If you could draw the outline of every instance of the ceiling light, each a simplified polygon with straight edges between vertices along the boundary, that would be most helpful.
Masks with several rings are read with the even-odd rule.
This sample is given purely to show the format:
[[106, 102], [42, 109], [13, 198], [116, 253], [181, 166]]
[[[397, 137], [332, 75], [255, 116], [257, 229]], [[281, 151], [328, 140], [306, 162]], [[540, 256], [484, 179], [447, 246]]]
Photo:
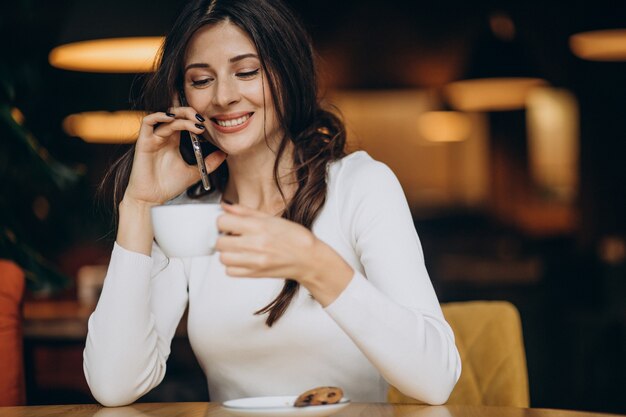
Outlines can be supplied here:
[[459, 142], [465, 140], [469, 137], [471, 130], [471, 121], [467, 114], [456, 111], [443, 110], [439, 111], [430, 111], [422, 113], [418, 118], [418, 131], [421, 137], [431, 142]]
[[129, 143], [133, 142], [137, 139], [142, 117], [146, 114], [138, 111], [125, 111], [109, 112], [102, 111], [98, 112], [87, 112], [70, 115], [63, 120], [63, 128], [66, 133], [71, 136], [79, 137], [87, 142], [94, 143]]
[[547, 85], [546, 81], [540, 78], [520, 77], [498, 77], [496, 78], [489, 78], [471, 79], [453, 82], [444, 87], [444, 92], [447, 99], [454, 108], [464, 111], [495, 111], [516, 110], [525, 108], [527, 97], [530, 91], [535, 87]]
[[80, 41], [62, 45], [55, 48], [49, 53], [49, 61], [52, 66], [63, 69], [78, 71], [112, 73], [137, 73], [154, 71], [157, 54], [163, 42], [163, 37], [131, 37], [127, 38], [115, 38]]
[[584, 32], [570, 36], [569, 41], [570, 48], [577, 57], [588, 60], [597, 61], [626, 61], [626, 29], [611, 29], [609, 30], [600, 30]]

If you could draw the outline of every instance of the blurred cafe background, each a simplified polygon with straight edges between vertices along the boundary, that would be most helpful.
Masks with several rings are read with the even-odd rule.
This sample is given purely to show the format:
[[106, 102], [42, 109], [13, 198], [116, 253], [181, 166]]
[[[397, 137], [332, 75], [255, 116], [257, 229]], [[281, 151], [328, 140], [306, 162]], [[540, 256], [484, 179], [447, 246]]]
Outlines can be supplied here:
[[[325, 100], [339, 108], [349, 130], [349, 150], [363, 149], [392, 168], [405, 190], [423, 246], [431, 278], [441, 301], [508, 300], [521, 311], [532, 406], [626, 413], [626, 72], [626, 2], [609, 0], [559, 2], [542, 0], [472, 1], [288, 0], [304, 19], [318, 51]], [[105, 169], [134, 141], [140, 117], [130, 103], [140, 89], [142, 73], [149, 72], [156, 47], [184, 1], [12, 0], [0, 8], [1, 55], [0, 60], [0, 257], [16, 262], [27, 275], [27, 290], [23, 306], [23, 341], [27, 404], [93, 403], [81, 371], [86, 320], [97, 298], [114, 238], [110, 195], [96, 196]], [[183, 334], [175, 339], [166, 380], [144, 401], [207, 401], [206, 384]], [[127, 50], [124, 41], [112, 45], [114, 57], [98, 50], [99, 44], [68, 48], [69, 43], [124, 37], [148, 37], [140, 48]]]

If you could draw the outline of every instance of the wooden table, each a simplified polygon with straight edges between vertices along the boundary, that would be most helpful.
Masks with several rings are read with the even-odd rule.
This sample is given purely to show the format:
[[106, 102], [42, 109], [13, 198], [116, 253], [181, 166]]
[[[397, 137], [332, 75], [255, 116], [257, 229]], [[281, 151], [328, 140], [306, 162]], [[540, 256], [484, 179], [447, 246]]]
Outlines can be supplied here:
[[[73, 405], [10, 407], [0, 408], [0, 416], [5, 417], [175, 417], [230, 417], [229, 413], [221, 408], [218, 403], [143, 403], [125, 407], [107, 408], [96, 405]], [[609, 414], [561, 410], [505, 407], [453, 406], [433, 406], [354, 403], [332, 416], [339, 417], [596, 417], [609, 416]]]

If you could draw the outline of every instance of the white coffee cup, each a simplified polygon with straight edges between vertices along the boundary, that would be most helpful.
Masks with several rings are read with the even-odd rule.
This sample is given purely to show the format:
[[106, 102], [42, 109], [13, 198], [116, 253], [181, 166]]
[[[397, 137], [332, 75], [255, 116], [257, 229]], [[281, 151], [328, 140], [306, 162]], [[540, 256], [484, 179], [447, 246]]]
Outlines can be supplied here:
[[210, 255], [214, 252], [215, 244], [219, 234], [217, 226], [217, 217], [223, 212], [220, 204], [212, 203], [196, 203], [192, 204], [175, 204], [154, 206], [151, 210], [153, 230], [156, 241], [167, 257], [189, 257]]

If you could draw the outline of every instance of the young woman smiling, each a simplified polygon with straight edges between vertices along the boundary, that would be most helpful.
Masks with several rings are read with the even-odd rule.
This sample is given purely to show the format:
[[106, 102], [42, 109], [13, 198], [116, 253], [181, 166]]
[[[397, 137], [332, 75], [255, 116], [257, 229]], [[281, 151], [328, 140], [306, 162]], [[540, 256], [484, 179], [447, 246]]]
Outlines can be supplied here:
[[[96, 399], [106, 406], [129, 404], [160, 383], [164, 376], [172, 338], [185, 309], [189, 308], [188, 331], [190, 342], [207, 378], [211, 400], [219, 401], [248, 396], [295, 395], [315, 386], [336, 385], [353, 401], [384, 401], [389, 383], [411, 396], [436, 405], [446, 401], [461, 371], [453, 334], [442, 314], [425, 267], [420, 243], [401, 187], [390, 169], [361, 151], [345, 156], [345, 127], [335, 115], [320, 107], [312, 48], [307, 34], [293, 13], [280, 0], [201, 0], [188, 3], [164, 42], [159, 68], [146, 82], [141, 104], [152, 113], [144, 118], [137, 143], [112, 169], [118, 220], [117, 238], [97, 310], [90, 317], [84, 364], [86, 378]], [[155, 243], [150, 221], [150, 206], [191, 201], [223, 202], [224, 213], [217, 221], [223, 235], [217, 240], [217, 254], [203, 257], [167, 259]], [[220, 149], [204, 158], [215, 188], [206, 194], [198, 187], [199, 175], [195, 167], [185, 164], [179, 152], [180, 132], [185, 129], [201, 136]], [[180, 106], [179, 95], [185, 96], [188, 106]]]

